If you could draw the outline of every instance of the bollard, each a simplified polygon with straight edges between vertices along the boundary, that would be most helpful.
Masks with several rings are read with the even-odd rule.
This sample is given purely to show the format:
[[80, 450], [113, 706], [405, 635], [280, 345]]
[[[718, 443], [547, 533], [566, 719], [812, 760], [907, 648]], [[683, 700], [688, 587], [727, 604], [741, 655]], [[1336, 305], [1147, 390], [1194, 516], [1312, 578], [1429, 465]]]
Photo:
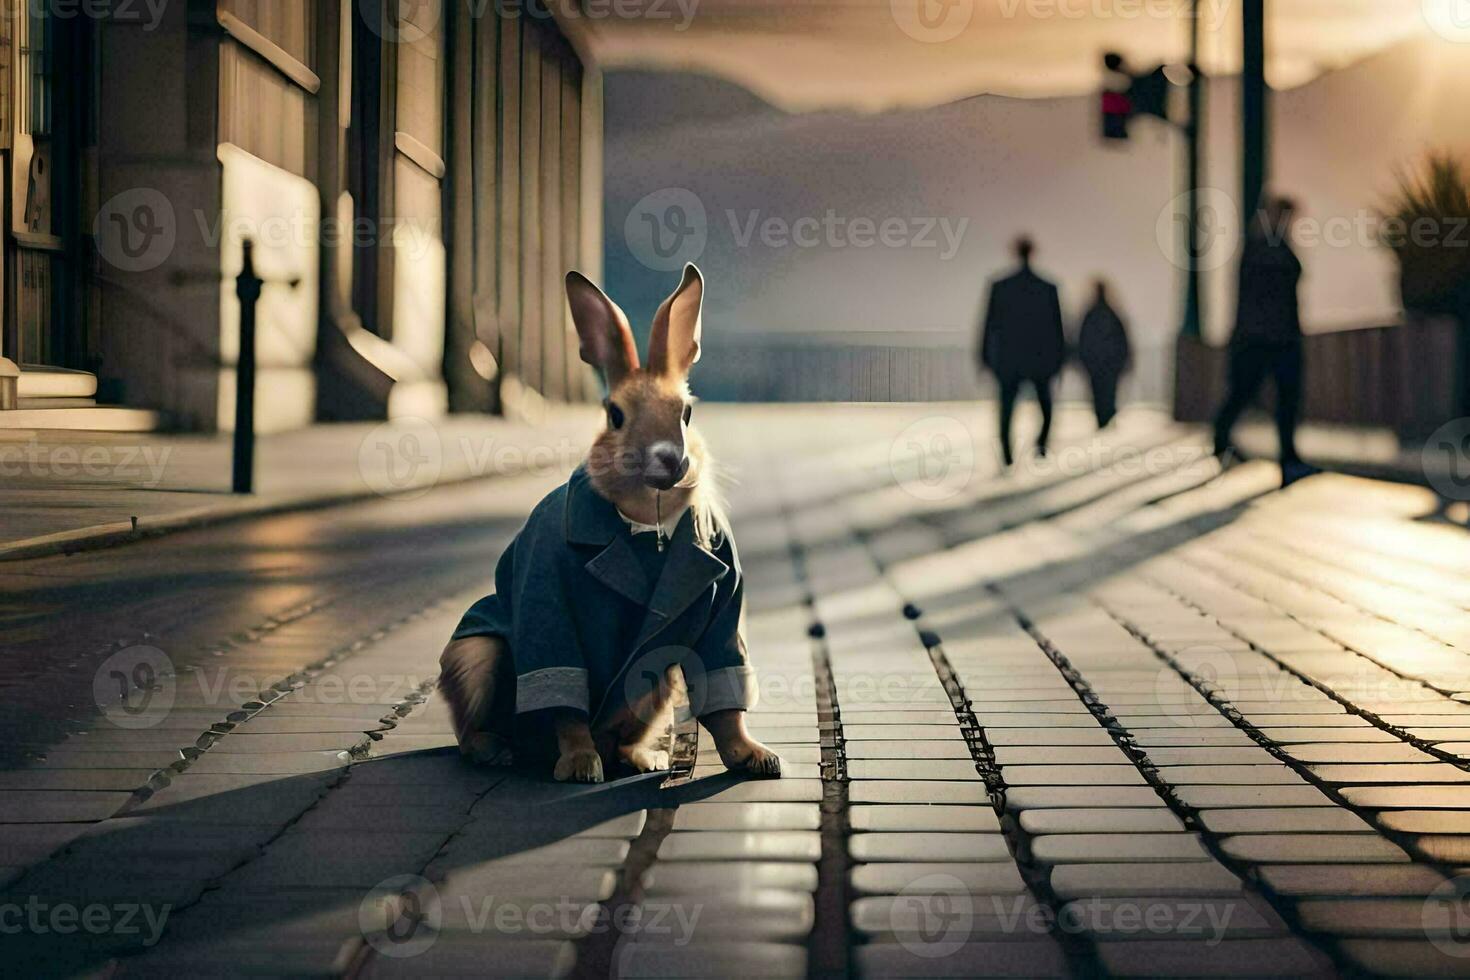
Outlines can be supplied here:
[[239, 351], [237, 367], [233, 465], [233, 493], [248, 494], [253, 493], [254, 459], [254, 414], [256, 359], [256, 307], [264, 283], [255, 273], [252, 240], [243, 241], [243, 261], [236, 288], [240, 304]]

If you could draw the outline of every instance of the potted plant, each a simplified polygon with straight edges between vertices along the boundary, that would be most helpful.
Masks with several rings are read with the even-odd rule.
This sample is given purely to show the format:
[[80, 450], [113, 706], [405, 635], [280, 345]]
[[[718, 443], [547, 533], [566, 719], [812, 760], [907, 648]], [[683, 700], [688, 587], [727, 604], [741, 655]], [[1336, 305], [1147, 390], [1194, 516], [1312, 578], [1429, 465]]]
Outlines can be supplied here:
[[1462, 411], [1470, 413], [1470, 314], [1470, 166], [1448, 153], [1430, 153], [1419, 172], [1401, 172], [1396, 190], [1383, 211], [1382, 242], [1394, 252], [1399, 264], [1401, 294], [1405, 312], [1410, 318], [1448, 316], [1458, 320], [1457, 399]]

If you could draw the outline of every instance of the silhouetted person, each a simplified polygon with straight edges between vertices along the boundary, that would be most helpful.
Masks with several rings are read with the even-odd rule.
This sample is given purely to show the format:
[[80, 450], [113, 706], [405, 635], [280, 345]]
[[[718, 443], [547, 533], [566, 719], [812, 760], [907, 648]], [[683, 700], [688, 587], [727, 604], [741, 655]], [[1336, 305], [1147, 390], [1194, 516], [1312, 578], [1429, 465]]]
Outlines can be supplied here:
[[1045, 455], [1052, 419], [1051, 383], [1063, 365], [1066, 343], [1057, 286], [1033, 272], [1030, 261], [1035, 247], [1029, 238], [1022, 237], [1013, 246], [1021, 268], [1013, 274], [991, 283], [980, 343], [980, 364], [993, 372], [999, 385], [1001, 442], [1006, 465], [1012, 464], [1011, 425], [1014, 407], [1022, 382], [1032, 383], [1044, 419], [1037, 443], [1038, 454]]
[[1096, 282], [1094, 303], [1082, 319], [1077, 342], [1078, 356], [1089, 379], [1098, 428], [1106, 427], [1116, 415], [1118, 383], [1131, 364], [1131, 348], [1125, 323], [1109, 301], [1107, 284], [1101, 280]]
[[1276, 397], [1276, 418], [1284, 483], [1290, 483], [1309, 472], [1297, 453], [1295, 438], [1302, 388], [1302, 344], [1298, 292], [1303, 267], [1290, 246], [1295, 206], [1288, 198], [1272, 199], [1264, 203], [1249, 231], [1240, 262], [1237, 313], [1229, 351], [1229, 392], [1215, 422], [1214, 450], [1223, 461], [1237, 452], [1231, 444], [1231, 433], [1240, 415], [1260, 390], [1268, 375], [1273, 379]]

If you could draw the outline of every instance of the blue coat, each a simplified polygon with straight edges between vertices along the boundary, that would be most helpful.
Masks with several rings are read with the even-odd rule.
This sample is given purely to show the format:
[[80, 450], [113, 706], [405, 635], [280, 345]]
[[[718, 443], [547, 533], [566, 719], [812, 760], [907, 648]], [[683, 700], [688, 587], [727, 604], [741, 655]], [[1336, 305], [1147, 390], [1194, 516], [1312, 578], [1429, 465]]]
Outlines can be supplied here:
[[583, 467], [541, 501], [499, 561], [495, 576], [496, 592], [476, 602], [465, 615], [453, 637], [495, 635], [508, 641], [517, 679], [516, 715], [552, 708], [569, 708], [586, 712], [595, 724], [647, 691], [660, 673], [676, 662], [684, 669], [691, 710], [696, 716], [719, 710], [754, 706], [757, 686], [742, 637], [743, 581], [734, 542], [725, 529], [707, 547], [697, 540], [692, 512], [686, 510], [663, 552], [656, 553], [653, 533], [634, 536], [614, 505], [595, 492]]

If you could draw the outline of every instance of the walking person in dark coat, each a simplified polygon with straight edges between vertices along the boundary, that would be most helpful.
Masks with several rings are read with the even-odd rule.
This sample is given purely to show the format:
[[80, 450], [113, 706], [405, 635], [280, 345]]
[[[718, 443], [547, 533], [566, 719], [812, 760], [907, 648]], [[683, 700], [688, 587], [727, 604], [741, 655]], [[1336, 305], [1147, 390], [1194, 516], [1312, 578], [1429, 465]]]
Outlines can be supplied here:
[[1276, 397], [1275, 417], [1278, 433], [1284, 485], [1315, 471], [1303, 464], [1296, 448], [1295, 437], [1302, 391], [1302, 343], [1298, 291], [1303, 267], [1290, 246], [1295, 207], [1289, 198], [1270, 198], [1263, 204], [1248, 234], [1240, 263], [1236, 322], [1230, 343], [1229, 392], [1215, 422], [1214, 451], [1225, 462], [1238, 453], [1231, 444], [1231, 433], [1242, 412], [1251, 403], [1269, 375], [1273, 380]]
[[1044, 418], [1037, 442], [1038, 454], [1045, 455], [1052, 419], [1051, 384], [1064, 363], [1066, 343], [1058, 289], [1054, 284], [1035, 273], [1030, 265], [1035, 246], [1029, 238], [1021, 237], [1013, 246], [1021, 268], [1014, 273], [991, 283], [979, 349], [981, 365], [993, 372], [999, 385], [1001, 443], [1006, 466], [1012, 465], [1011, 420], [1022, 382], [1029, 382], [1035, 391]]
[[1084, 317], [1079, 330], [1077, 345], [1078, 356], [1089, 378], [1098, 428], [1105, 428], [1116, 415], [1117, 393], [1120, 380], [1131, 364], [1131, 348], [1125, 323], [1109, 301], [1107, 282], [1099, 279], [1095, 285], [1095, 301]]

